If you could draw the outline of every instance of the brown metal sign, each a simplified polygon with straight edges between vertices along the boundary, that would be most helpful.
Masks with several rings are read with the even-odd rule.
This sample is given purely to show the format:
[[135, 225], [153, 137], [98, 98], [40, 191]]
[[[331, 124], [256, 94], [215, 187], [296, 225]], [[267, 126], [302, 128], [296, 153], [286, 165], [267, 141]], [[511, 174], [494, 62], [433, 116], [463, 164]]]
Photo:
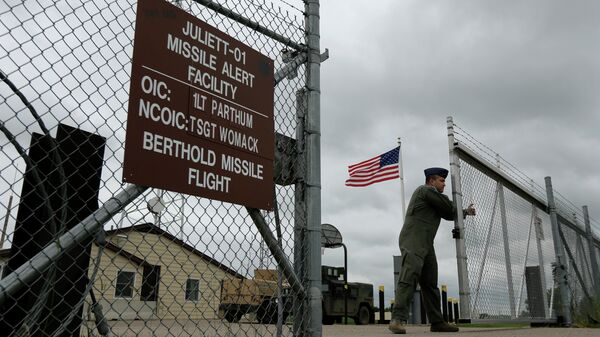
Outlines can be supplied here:
[[274, 135], [273, 101], [274, 89], [273, 60], [164, 0], [138, 0], [123, 173], [123, 181], [153, 187], [264, 209], [273, 209], [274, 185], [273, 179]]

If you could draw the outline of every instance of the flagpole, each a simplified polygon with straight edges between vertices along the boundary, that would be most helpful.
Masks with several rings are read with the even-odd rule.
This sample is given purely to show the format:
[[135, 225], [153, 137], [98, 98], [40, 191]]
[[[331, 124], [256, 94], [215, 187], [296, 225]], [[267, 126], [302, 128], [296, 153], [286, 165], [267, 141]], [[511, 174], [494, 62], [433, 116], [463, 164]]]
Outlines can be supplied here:
[[402, 162], [401, 137], [398, 137], [399, 153], [399, 166], [400, 172], [401, 192], [402, 205], [403, 219], [404, 219], [406, 215], [405, 197], [404, 184], [404, 174]]

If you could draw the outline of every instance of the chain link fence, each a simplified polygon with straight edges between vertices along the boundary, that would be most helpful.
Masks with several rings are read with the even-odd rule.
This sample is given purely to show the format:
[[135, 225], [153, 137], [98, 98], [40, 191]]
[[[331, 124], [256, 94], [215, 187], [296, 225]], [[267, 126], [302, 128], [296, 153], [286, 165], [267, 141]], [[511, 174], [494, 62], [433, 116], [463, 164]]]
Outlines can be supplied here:
[[[550, 178], [546, 178], [549, 189], [536, 183], [488, 147], [481, 143], [449, 118], [448, 125], [454, 199], [463, 206], [473, 203], [477, 206], [477, 216], [455, 222], [461, 234], [456, 240], [461, 298], [461, 318], [473, 321], [560, 321], [570, 324], [571, 314], [586, 308], [585, 315], [597, 315], [591, 304], [598, 299], [596, 280], [598, 276], [597, 261], [599, 240], [597, 234], [591, 231], [592, 226], [586, 214], [588, 231], [581, 220], [588, 208], [578, 209], [563, 196], [552, 190]], [[552, 191], [552, 199], [556, 201], [556, 207], [550, 207], [548, 191]], [[598, 223], [592, 219], [593, 226], [597, 228]], [[553, 225], [553, 214], [557, 221]]]
[[[122, 172], [137, 1], [24, 1], [2, 0], [0, 4], [0, 108], [2, 133], [0, 143], [0, 197], [2, 224], [0, 247], [0, 331], [9, 336], [209, 336], [320, 335], [320, 316], [313, 297], [306, 293], [312, 282], [320, 282], [320, 255], [310, 251], [320, 211], [310, 207], [311, 186], [318, 186], [313, 148], [318, 146], [318, 125], [310, 125], [311, 103], [319, 87], [310, 84], [307, 20], [319, 14], [310, 8], [318, 1], [277, 0], [207, 1], [196, 0], [170, 1], [174, 5], [274, 60], [275, 68], [274, 115], [276, 138], [275, 181], [275, 210], [262, 211], [233, 204], [122, 183]], [[170, 174], [148, 166], [157, 175]]]

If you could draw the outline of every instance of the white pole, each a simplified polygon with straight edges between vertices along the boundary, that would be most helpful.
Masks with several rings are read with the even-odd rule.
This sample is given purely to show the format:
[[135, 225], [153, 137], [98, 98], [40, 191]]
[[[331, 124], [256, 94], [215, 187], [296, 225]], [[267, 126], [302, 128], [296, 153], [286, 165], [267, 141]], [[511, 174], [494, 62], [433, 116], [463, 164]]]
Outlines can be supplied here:
[[401, 188], [402, 209], [403, 215], [403, 219], [405, 218], [406, 214], [405, 198], [404, 179], [404, 174], [402, 160], [401, 139], [402, 138], [398, 137], [399, 153], [399, 164]]

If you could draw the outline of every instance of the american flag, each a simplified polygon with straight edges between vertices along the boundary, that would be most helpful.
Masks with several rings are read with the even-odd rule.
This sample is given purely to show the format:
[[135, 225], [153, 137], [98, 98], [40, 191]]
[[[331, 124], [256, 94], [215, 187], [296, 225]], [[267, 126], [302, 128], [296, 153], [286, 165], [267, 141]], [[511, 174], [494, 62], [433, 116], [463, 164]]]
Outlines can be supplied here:
[[399, 166], [399, 147], [397, 147], [383, 154], [348, 167], [349, 177], [346, 181], [345, 186], [362, 187], [388, 180], [395, 179], [400, 177]]

